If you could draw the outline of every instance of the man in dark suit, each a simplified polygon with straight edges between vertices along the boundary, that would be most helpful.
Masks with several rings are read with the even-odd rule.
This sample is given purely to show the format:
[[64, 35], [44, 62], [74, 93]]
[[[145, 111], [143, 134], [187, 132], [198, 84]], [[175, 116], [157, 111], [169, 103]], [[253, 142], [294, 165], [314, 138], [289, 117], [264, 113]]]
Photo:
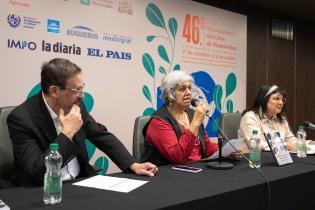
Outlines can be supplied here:
[[18, 185], [42, 185], [44, 174], [46, 169], [44, 161], [45, 154], [49, 151], [49, 144], [55, 142], [59, 144], [59, 150], [63, 158], [62, 175], [62, 180], [71, 180], [80, 177], [92, 176], [96, 174], [92, 167], [89, 165], [87, 153], [85, 145], [85, 139], [89, 139], [93, 144], [109, 156], [118, 166], [123, 171], [130, 170], [137, 174], [142, 175], [153, 176], [157, 171], [157, 167], [150, 163], [136, 163], [124, 146], [113, 134], [107, 131], [106, 127], [96, 122], [89, 114], [82, 103], [83, 91], [85, 84], [80, 68], [69, 60], [60, 58], [56, 58], [42, 66], [41, 79], [42, 92], [32, 97], [16, 108], [12, 112], [7, 119], [10, 136], [13, 144], [15, 165], [16, 169], [12, 180]]

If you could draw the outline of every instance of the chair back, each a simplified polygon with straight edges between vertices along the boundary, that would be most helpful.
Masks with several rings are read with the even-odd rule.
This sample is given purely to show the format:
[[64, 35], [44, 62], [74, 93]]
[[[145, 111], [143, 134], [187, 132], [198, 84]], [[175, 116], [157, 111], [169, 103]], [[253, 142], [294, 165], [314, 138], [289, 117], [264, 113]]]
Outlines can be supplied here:
[[10, 113], [15, 107], [16, 106], [11, 106], [7, 107], [0, 107], [0, 178], [3, 179], [9, 179], [12, 174], [13, 166], [13, 151], [12, 144], [11, 140], [9, 136], [7, 121], [7, 118]]
[[241, 117], [241, 113], [237, 113], [222, 113], [220, 119], [220, 123], [219, 125], [224, 134], [230, 139], [234, 139], [238, 138], [238, 130], [240, 125]]
[[140, 116], [135, 119], [133, 134], [133, 157], [134, 157], [136, 161], [140, 162], [141, 156], [144, 152], [145, 148], [144, 141], [145, 141], [145, 137], [143, 135], [142, 130], [149, 120], [151, 116]]

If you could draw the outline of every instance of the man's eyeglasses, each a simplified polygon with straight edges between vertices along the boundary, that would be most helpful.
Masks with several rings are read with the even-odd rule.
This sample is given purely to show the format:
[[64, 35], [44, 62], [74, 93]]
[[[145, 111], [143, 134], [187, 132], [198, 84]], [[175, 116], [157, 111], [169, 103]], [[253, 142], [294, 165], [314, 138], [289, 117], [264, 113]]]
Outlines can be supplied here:
[[81, 94], [81, 92], [84, 96], [84, 87], [85, 89], [84, 85], [83, 87], [78, 89], [72, 88], [65, 88], [65, 90], [68, 90], [72, 92], [75, 96], [79, 97]]

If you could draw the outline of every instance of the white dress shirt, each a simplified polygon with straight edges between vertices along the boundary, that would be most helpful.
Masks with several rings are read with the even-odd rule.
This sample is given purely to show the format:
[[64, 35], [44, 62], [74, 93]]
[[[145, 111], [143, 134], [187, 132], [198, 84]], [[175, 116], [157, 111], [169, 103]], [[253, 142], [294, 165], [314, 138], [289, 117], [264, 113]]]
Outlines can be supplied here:
[[[74, 157], [70, 162], [61, 169], [61, 176], [63, 181], [75, 179], [78, 175], [80, 171], [80, 165], [79, 165], [77, 157]], [[49, 112], [51, 117], [52, 117], [57, 134], [58, 135], [61, 133], [62, 129], [62, 127], [57, 114], [54, 112], [48, 104], [45, 98], [43, 93], [42, 92], [42, 96], [45, 104]]]

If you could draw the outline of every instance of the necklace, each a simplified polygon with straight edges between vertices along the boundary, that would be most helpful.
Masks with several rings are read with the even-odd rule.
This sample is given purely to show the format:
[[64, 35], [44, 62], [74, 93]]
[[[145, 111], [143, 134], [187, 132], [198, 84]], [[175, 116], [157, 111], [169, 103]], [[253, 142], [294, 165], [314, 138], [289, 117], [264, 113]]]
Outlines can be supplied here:
[[171, 115], [175, 118], [177, 122], [186, 128], [188, 128], [190, 123], [189, 118], [186, 112], [187, 111], [183, 111], [183, 113], [181, 114], [177, 113], [174, 111], [169, 107], [167, 107], [168, 110]]

